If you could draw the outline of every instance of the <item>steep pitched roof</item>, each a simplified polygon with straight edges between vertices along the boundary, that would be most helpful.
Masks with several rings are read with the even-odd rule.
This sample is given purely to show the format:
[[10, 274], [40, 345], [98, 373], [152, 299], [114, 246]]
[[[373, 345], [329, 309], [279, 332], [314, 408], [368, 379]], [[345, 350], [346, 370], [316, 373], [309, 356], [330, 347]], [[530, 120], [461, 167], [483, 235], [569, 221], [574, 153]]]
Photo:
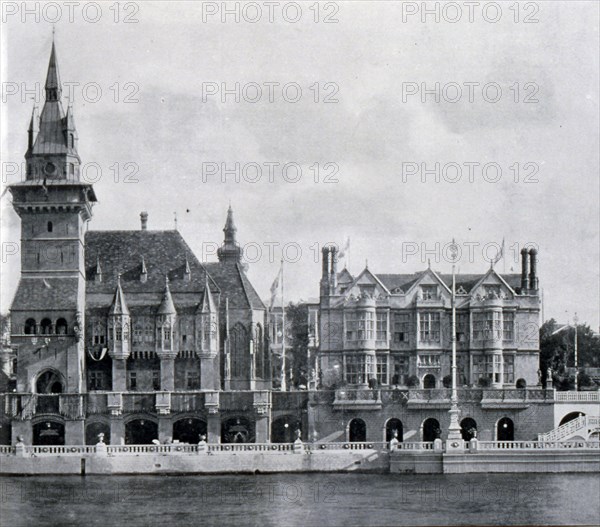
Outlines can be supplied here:
[[[194, 307], [200, 303], [205, 286], [207, 271], [197, 259], [178, 231], [160, 231], [142, 230], [138, 231], [88, 231], [85, 236], [86, 251], [85, 256], [87, 309], [109, 307], [117, 285], [117, 274], [121, 273], [121, 283], [129, 308], [138, 310], [145, 306], [153, 306], [152, 311], [157, 309], [163, 298], [165, 291], [165, 275], [168, 276], [170, 293], [174, 304], [179, 309], [185, 306]], [[220, 293], [220, 287], [212, 276], [207, 276], [213, 293]], [[98, 259], [102, 270], [102, 281], [96, 281], [95, 277]], [[143, 266], [147, 270], [146, 281], [140, 280]], [[190, 273], [186, 276], [186, 260]]]
[[[162, 300], [160, 305], [157, 311], [157, 314], [162, 315], [173, 315], [177, 313], [175, 307], [169, 286], [168, 277], [166, 280], [165, 288]], [[208, 283], [208, 278], [205, 282]]]
[[121, 285], [119, 278], [117, 281], [117, 287], [113, 301], [109, 310], [109, 315], [129, 315], [129, 311], [127, 305], [123, 291]]
[[21, 277], [15, 296], [12, 303], [11, 310], [65, 310], [76, 309], [77, 305], [78, 289], [78, 278], [35, 278]]
[[264, 304], [260, 298], [239, 264], [222, 262], [214, 263], [203, 263], [210, 276], [214, 278], [221, 291], [221, 299], [229, 298], [229, 307], [232, 309], [266, 309]]

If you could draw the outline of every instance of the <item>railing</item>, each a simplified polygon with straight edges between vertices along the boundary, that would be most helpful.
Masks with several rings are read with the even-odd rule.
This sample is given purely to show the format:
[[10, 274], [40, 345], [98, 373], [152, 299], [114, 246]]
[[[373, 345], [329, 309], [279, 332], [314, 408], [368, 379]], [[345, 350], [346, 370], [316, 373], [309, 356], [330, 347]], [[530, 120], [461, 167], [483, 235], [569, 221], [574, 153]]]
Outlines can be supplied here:
[[408, 390], [394, 389], [380, 389], [382, 404], [400, 403], [408, 401]]
[[554, 400], [558, 402], [600, 402], [600, 390], [596, 391], [586, 391], [582, 392], [574, 391], [567, 391], [563, 392], [557, 391], [554, 392]]
[[433, 442], [400, 442], [396, 444], [394, 449], [397, 450], [418, 451], [429, 450], [429, 451], [433, 450]]
[[568, 436], [585, 427], [587, 422], [586, 416], [580, 416], [546, 433], [538, 434], [538, 441], [558, 441]]
[[8, 445], [0, 445], [0, 455], [7, 455], [14, 454], [15, 452], [15, 447]]
[[342, 401], [381, 401], [380, 396], [380, 391], [377, 389], [367, 389], [359, 390], [341, 389], [336, 391], [335, 396], [335, 402]]
[[54, 455], [72, 455], [93, 454], [96, 450], [96, 446], [82, 445], [69, 446], [67, 445], [63, 445], [59, 446], [25, 446], [25, 453], [33, 456]]
[[105, 414], [109, 413], [107, 405], [107, 393], [97, 392], [89, 392], [86, 397], [86, 410], [88, 415], [99, 414]]
[[478, 450], [522, 450], [526, 451], [533, 450], [552, 450], [575, 449], [600, 449], [600, 442], [596, 441], [478, 441]]
[[173, 392], [171, 395], [171, 412], [177, 413], [195, 411], [204, 411], [205, 407], [205, 394], [201, 392], [192, 393], [180, 392]]
[[155, 409], [156, 393], [133, 393], [129, 392], [122, 394], [123, 406], [123, 412], [130, 413], [154, 413]]
[[409, 401], [418, 401], [445, 400], [449, 401], [451, 396], [451, 389], [423, 389], [421, 390], [409, 390], [408, 395]]
[[282, 410], [292, 410], [304, 408], [308, 399], [308, 392], [304, 391], [297, 391], [295, 392], [272, 392], [271, 395], [272, 407], [273, 411]]

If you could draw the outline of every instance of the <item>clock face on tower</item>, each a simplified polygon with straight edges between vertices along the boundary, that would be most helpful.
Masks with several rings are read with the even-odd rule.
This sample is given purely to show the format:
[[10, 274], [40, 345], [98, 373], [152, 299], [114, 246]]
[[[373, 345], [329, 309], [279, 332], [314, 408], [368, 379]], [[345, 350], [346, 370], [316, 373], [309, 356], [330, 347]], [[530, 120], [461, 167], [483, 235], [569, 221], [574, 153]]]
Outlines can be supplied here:
[[48, 162], [44, 167], [44, 173], [47, 175], [54, 175], [56, 171], [56, 166], [54, 163], [50, 162]]

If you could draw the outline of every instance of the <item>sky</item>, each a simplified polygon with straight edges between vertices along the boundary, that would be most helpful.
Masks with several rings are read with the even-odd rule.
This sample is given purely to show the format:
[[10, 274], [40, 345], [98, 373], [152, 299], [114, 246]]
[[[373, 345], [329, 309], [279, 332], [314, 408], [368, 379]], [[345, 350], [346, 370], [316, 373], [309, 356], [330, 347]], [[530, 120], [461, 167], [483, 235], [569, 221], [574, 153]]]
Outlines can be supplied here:
[[[504, 240], [504, 258], [495, 265], [499, 272], [520, 272], [519, 253], [524, 245], [538, 248], [538, 274], [544, 300], [544, 317], [565, 321], [573, 316], [599, 330], [599, 46], [597, 2], [482, 3], [470, 13], [468, 4], [427, 2], [428, 15], [420, 2], [281, 2], [276, 6], [263, 2], [82, 2], [70, 12], [67, 5], [38, 3], [4, 2], [2, 8], [2, 184], [17, 182], [26, 147], [28, 125], [34, 101], [40, 106], [54, 26], [61, 81], [75, 83], [62, 96], [71, 95], [85, 176], [94, 186], [98, 200], [89, 230], [139, 229], [139, 212], [149, 211], [149, 229], [178, 229], [200, 260], [215, 260], [228, 207], [231, 202], [251, 281], [265, 300], [284, 257], [285, 298], [294, 301], [318, 298], [321, 246], [330, 242], [351, 245], [343, 264], [356, 276], [366, 265], [375, 273], [414, 273], [430, 267], [445, 274], [452, 270], [444, 249], [454, 238], [461, 248], [458, 272], [486, 272]], [[2, 199], [2, 312], [7, 312], [18, 281], [20, 225], [7, 192]]]

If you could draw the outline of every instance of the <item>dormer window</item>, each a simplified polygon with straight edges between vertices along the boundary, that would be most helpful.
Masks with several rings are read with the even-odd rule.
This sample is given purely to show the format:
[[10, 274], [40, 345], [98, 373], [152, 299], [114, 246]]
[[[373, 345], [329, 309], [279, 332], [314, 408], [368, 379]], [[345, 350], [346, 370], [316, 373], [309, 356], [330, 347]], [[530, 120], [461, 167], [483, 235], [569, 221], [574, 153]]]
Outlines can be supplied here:
[[433, 300], [437, 298], [437, 286], [435, 285], [425, 285], [421, 286], [421, 291], [423, 300]]
[[501, 288], [500, 290], [500, 285], [486, 285], [485, 288], [486, 296], [491, 297], [495, 296], [498, 297], [500, 296]]

